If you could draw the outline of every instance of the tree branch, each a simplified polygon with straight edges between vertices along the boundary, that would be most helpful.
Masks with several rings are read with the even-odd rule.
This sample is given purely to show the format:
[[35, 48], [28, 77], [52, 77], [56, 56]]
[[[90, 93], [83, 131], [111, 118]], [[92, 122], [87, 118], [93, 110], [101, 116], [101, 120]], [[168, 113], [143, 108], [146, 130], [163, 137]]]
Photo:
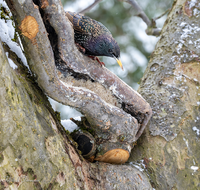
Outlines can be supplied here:
[[144, 12], [140, 7], [136, 1], [134, 0], [123, 0], [126, 2], [130, 4], [131, 6], [132, 4], [133, 9], [136, 13], [135, 16], [137, 16], [141, 18], [147, 25], [146, 34], [148, 35], [159, 36], [161, 31], [161, 29], [156, 28], [156, 26], [155, 19], [150, 20]]
[[132, 4], [133, 9], [135, 12], [135, 16], [137, 16], [141, 18], [147, 25], [148, 27], [152, 25], [152, 23], [145, 13], [144, 12], [140, 7], [136, 1], [134, 0], [123, 0], [126, 2], [130, 4], [131, 6]]
[[[98, 137], [112, 143], [117, 143], [118, 148], [122, 148], [129, 151], [134, 141], [138, 139], [142, 133], [150, 118], [152, 113], [149, 105], [141, 96], [108, 70], [90, 59], [79, 52], [74, 43], [73, 35], [73, 30], [70, 23], [66, 17], [60, 1], [53, 1], [41, 1], [41, 7], [43, 10], [43, 21], [40, 15], [39, 11], [30, 0], [24, 2], [24, 6], [19, 5], [19, 1], [15, 0], [10, 6], [13, 12], [14, 17], [16, 21], [17, 28], [21, 28], [22, 40], [31, 69], [37, 78], [38, 85], [45, 91], [48, 96], [61, 103], [74, 107], [83, 113]], [[119, 142], [119, 137], [123, 137], [123, 142]]]
[[83, 10], [78, 13], [84, 14], [84, 13], [89, 11], [91, 9], [97, 4], [101, 1], [103, 0], [95, 0], [94, 3], [89, 6]]
[[[17, 189], [23, 187], [25, 182], [25, 189], [60, 189], [61, 186], [64, 189], [94, 189], [98, 190], [107, 189], [112, 189], [114, 185], [118, 189], [126, 189], [130, 187], [136, 189], [152, 189], [148, 179], [141, 171], [129, 165], [116, 165], [101, 163], [92, 164], [79, 157], [75, 149], [71, 145], [66, 136], [66, 131], [62, 128], [49, 103], [37, 85], [24, 73], [24, 69], [21, 65], [20, 60], [17, 56], [12, 58], [19, 67], [13, 71], [8, 61], [5, 51], [10, 53], [14, 54], [10, 49], [3, 47], [0, 39], [0, 57], [1, 85], [0, 106], [3, 108], [0, 114], [1, 122], [0, 128], [1, 160], [7, 164], [0, 172], [1, 176], [1, 187], [4, 189], [12, 189], [14, 185]], [[12, 91], [12, 97], [9, 95]], [[14, 166], [12, 170], [10, 169]]]
[[164, 16], [166, 14], [171, 10], [169, 9], [166, 10], [166, 11], [159, 16], [153, 19], [153, 20], [157, 20]]

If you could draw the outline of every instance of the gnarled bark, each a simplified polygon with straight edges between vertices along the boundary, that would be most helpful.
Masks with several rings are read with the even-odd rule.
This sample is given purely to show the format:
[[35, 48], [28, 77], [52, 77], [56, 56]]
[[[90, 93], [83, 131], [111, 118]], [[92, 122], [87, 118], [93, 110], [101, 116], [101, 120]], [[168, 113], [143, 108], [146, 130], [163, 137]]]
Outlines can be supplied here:
[[33, 78], [17, 61], [17, 57], [5, 47], [14, 62], [19, 66], [14, 71], [9, 64], [1, 44], [0, 45], [0, 110], [0, 177], [0, 185], [1, 189], [6, 189], [10, 188], [15, 189], [78, 189], [109, 189], [126, 187], [124, 189], [139, 189], [137, 188], [151, 189], [150, 185], [146, 177], [138, 170], [129, 166], [123, 165], [116, 165], [97, 163], [90, 163], [84, 160], [77, 152], [62, 126], [60, 124], [46, 97], [41, 89], [38, 87]]
[[[98, 138], [111, 143], [117, 144], [118, 148], [122, 148], [130, 153], [133, 143], [140, 137], [151, 116], [151, 109], [149, 105], [137, 92], [132, 89], [107, 69], [101, 67], [84, 56], [79, 52], [74, 43], [73, 36], [73, 32], [70, 23], [66, 17], [60, 1], [38, 1], [39, 8], [30, 0], [21, 2], [15, 1], [7, 1], [16, 21], [16, 26], [22, 34], [22, 40], [28, 61], [31, 69], [37, 79], [38, 84], [47, 95], [61, 103], [74, 107], [84, 114]], [[99, 154], [103, 150], [109, 151], [114, 146], [108, 146], [110, 143], [103, 143], [97, 146]], [[123, 142], [120, 141], [121, 137], [123, 137]]]
[[154, 188], [159, 189], [199, 189], [200, 185], [199, 180], [200, 173], [199, 172], [200, 155], [199, 148], [199, 135], [198, 131], [200, 128], [200, 90], [199, 86], [200, 82], [200, 58], [199, 60], [200, 50], [199, 42], [200, 34], [200, 25], [199, 21], [200, 9], [200, 5], [198, 1], [177, 0], [174, 5], [162, 30], [161, 37], [152, 55], [146, 71], [143, 77], [139, 91], [147, 100], [151, 104], [153, 112], [153, 116], [149, 125], [149, 129], [146, 131], [146, 135], [138, 142], [139, 146], [133, 149], [131, 161], [144, 159], [146, 167], [146, 172], [148, 173]]
[[[114, 103], [118, 102], [118, 107], [109, 105], [104, 99], [90, 90], [67, 84], [59, 79], [58, 74], [63, 76], [67, 73], [56, 71], [55, 65], [55, 58], [53, 50], [47, 36], [47, 33], [37, 6], [33, 2], [29, 1], [7, 1], [15, 19], [16, 23], [16, 28], [21, 30], [22, 39], [28, 62], [35, 77], [30, 76], [23, 68], [20, 64], [18, 70], [12, 70], [8, 63], [2, 45], [0, 53], [1, 63], [0, 67], [1, 77], [1, 89], [0, 104], [2, 112], [0, 114], [0, 174], [1, 188], [40, 189], [111, 189], [115, 188], [136, 189], [141, 188], [152, 189], [145, 175], [133, 167], [124, 165], [114, 165], [98, 163], [93, 164], [86, 161], [78, 154], [71, 141], [57, 119], [44, 93], [61, 102], [77, 108], [84, 113], [92, 126], [99, 126], [99, 131], [109, 120], [113, 135], [111, 140], [116, 141], [118, 135], [125, 134], [125, 142], [130, 143], [134, 142], [141, 134], [137, 135], [138, 129], [142, 132], [151, 114], [151, 110], [149, 106], [141, 96], [132, 90], [107, 70], [103, 68], [110, 82], [100, 88], [111, 88], [108, 91], [112, 96]], [[121, 109], [120, 103], [125, 102], [124, 97], [139, 97], [140, 105], [138, 103], [133, 111], [133, 115], [142, 112], [137, 121], [133, 116]], [[68, 53], [68, 61], [74, 57], [85, 64], [89, 60], [77, 51], [71, 38], [70, 43], [65, 48], [69, 50], [63, 54]], [[67, 32], [72, 35], [71, 27], [67, 21], [67, 30], [62, 30], [66, 35], [58, 34], [58, 47], [66, 44], [61, 44], [62, 39], [62, 35], [67, 38]], [[82, 73], [78, 76], [84, 77], [101, 85], [97, 80]], [[130, 94], [124, 94], [120, 97], [121, 84]], [[128, 129], [121, 131], [115, 131], [120, 125]], [[68, 64], [68, 70], [75, 74], [79, 73], [72, 70]], [[90, 60], [94, 67], [103, 70], [101, 68]], [[116, 80], [119, 85], [113, 87], [113, 80]], [[62, 8], [58, 6], [59, 9], [64, 16]], [[34, 80], [36, 80], [41, 88], [38, 87]], [[17, 58], [13, 58], [17, 65]], [[56, 5], [52, 3], [51, 8]], [[70, 48], [74, 48], [72, 53]], [[28, 28], [34, 25], [34, 28]], [[57, 64], [63, 63], [58, 61]], [[137, 101], [137, 99], [129, 101]], [[60, 54], [62, 55], [61, 47]]]

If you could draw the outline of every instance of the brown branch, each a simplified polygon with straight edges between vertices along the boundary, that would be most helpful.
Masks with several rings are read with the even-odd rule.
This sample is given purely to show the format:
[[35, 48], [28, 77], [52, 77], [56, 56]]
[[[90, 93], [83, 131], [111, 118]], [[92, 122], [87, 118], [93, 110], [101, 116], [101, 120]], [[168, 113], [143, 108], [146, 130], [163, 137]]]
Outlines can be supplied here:
[[[107, 142], [100, 143], [108, 147], [111, 144], [127, 150], [129, 151], [134, 141], [138, 139], [142, 133], [150, 118], [152, 113], [149, 105], [137, 92], [132, 89], [111, 72], [90, 59], [79, 52], [74, 43], [73, 34], [73, 30], [70, 23], [66, 17], [60, 1], [59, 6], [57, 1], [42, 1], [41, 5], [44, 15], [43, 21], [40, 15], [39, 10], [35, 8], [31, 0], [24, 1], [22, 7], [17, 0], [13, 0], [10, 6], [15, 19], [17, 28], [21, 28], [22, 40], [31, 69], [37, 78], [37, 82], [47, 95], [55, 100], [64, 104], [69, 105], [77, 109], [85, 115], [90, 125], [96, 133], [97, 137]], [[122, 136], [123, 142], [119, 141]], [[28, 26], [31, 26], [28, 32]], [[28, 22], [30, 18], [31, 23]], [[106, 147], [102, 146], [102, 149]]]
[[145, 31], [147, 35], [159, 36], [161, 32], [161, 29], [155, 28], [150, 28], [148, 27]]
[[[151, 116], [151, 109], [149, 105], [140, 95], [125, 84], [108, 70], [99, 66], [98, 64], [84, 56], [78, 51], [74, 43], [73, 36], [73, 31], [69, 21], [66, 18], [60, 0], [52, 1], [43, 0], [41, 4], [43, 11], [43, 20], [41, 17], [38, 7], [33, 4], [32, 0], [21, 1], [15, 0], [6, 0], [12, 12], [15, 23], [16, 29], [20, 29], [22, 41], [29, 65], [39, 85], [44, 92], [52, 98], [64, 104], [69, 105], [78, 109], [84, 114], [97, 135], [104, 142], [97, 142], [104, 146], [107, 143], [119, 148], [128, 149], [138, 137], [137, 132], [143, 130]], [[71, 183], [76, 187], [91, 189], [95, 186], [96, 189], [110, 188], [114, 185], [120, 188], [130, 186], [137, 189], [144, 188], [149, 189], [150, 184], [145, 176], [138, 170], [129, 166], [115, 166], [104, 164], [93, 165], [80, 159], [71, 145], [65, 141], [66, 139], [62, 138], [65, 146], [57, 150], [56, 152], [48, 150], [48, 155], [52, 154], [55, 158], [60, 153], [62, 153], [62, 168], [57, 165], [53, 166], [46, 164], [48, 159], [42, 159], [47, 167], [44, 167], [45, 173], [49, 170], [45, 169], [50, 167], [50, 170], [54, 167], [61, 171], [66, 170], [66, 166], [73, 164], [74, 170], [71, 175], [75, 179]], [[47, 143], [37, 148], [44, 147], [48, 144], [58, 143], [53, 132], [48, 140], [37, 138], [40, 143]], [[95, 89], [104, 89], [107, 94], [111, 94], [114, 102], [105, 101], [101, 96], [101, 92], [95, 93]], [[51, 181], [57, 178], [53, 173], [50, 175], [51, 180], [46, 182], [41, 175], [42, 180], [37, 185], [41, 183], [41, 188], [48, 187], [54, 187]], [[129, 108], [129, 112], [136, 115], [141, 115], [141, 122], [138, 116], [138, 121], [123, 109], [123, 107]], [[35, 157], [31, 156], [26, 165], [29, 166], [29, 163], [35, 163]], [[62, 183], [70, 181], [62, 176]], [[71, 159], [71, 163], [64, 159], [65, 156]], [[86, 88], [86, 83], [95, 86]], [[135, 183], [140, 175], [140, 181]], [[48, 123], [47, 127], [52, 128]], [[119, 104], [114, 106], [119, 100]], [[122, 176], [124, 181], [120, 181]], [[68, 80], [72, 77], [72, 81]], [[35, 171], [36, 174], [40, 172]], [[94, 91], [90, 90], [94, 88]]]
[[84, 13], [89, 11], [91, 9], [97, 4], [101, 1], [103, 0], [95, 0], [94, 3], [89, 6], [83, 10], [78, 13], [84, 14]]
[[169, 12], [170, 10], [171, 9], [167, 9], [166, 11], [159, 16], [153, 19], [154, 21], [159, 19]]

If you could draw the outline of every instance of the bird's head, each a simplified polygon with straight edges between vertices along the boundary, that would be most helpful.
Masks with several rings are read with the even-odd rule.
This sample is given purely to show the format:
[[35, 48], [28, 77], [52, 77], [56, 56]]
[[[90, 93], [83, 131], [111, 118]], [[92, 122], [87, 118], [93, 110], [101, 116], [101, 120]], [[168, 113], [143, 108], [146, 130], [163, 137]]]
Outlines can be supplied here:
[[99, 56], [104, 56], [113, 57], [117, 62], [122, 69], [123, 71], [123, 66], [120, 59], [120, 50], [119, 46], [115, 40], [115, 39], [111, 37], [113, 36], [100, 36], [97, 40], [95, 44], [95, 48], [98, 53]]

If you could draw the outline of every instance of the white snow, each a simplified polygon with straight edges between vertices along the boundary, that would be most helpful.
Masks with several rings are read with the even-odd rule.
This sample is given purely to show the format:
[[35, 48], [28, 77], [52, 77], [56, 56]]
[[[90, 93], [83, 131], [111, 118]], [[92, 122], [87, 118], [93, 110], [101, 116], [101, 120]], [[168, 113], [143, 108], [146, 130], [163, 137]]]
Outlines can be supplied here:
[[193, 44], [192, 40], [189, 40], [188, 44]]
[[182, 49], [183, 45], [181, 42], [179, 45], [178, 43], [177, 49], [177, 53], [180, 54], [180, 50]]
[[[199, 27], [195, 26], [194, 25], [194, 24], [191, 25], [184, 22], [183, 21], [180, 25], [181, 28], [182, 26], [182, 29], [183, 33], [182, 33], [180, 42], [183, 43], [184, 43], [184, 41], [185, 39], [191, 37], [189, 38], [193, 38], [193, 36], [195, 33], [199, 33], [200, 29]], [[195, 45], [199, 43], [199, 40], [197, 40], [195, 41], [194, 42]], [[181, 50], [179, 49], [183, 47], [179, 47], [183, 45], [180, 44], [178, 49]], [[197, 48], [200, 48], [200, 46], [197, 46]], [[189, 41], [190, 43], [192, 42], [190, 41]]]
[[196, 166], [191, 166], [191, 169], [195, 172], [200, 168]]
[[6, 55], [9, 63], [12, 68], [15, 69], [19, 67], [8, 57], [8, 52], [6, 52]]
[[[77, 129], [79, 129], [79, 128], [75, 123], [68, 119], [69, 120], [61, 120], [61, 124], [62, 124], [64, 128], [70, 132], [72, 132]], [[73, 119], [80, 121], [81, 119], [81, 117], [76, 117]]]
[[193, 13], [194, 16], [199, 17], [199, 10], [196, 8], [194, 8]]
[[197, 0], [190, 0], [192, 1], [188, 1], [190, 2], [189, 7], [190, 10], [193, 6], [194, 7], [197, 2]]
[[184, 27], [187, 23], [185, 22], [183, 22], [179, 25], [182, 26]]
[[142, 172], [143, 172], [146, 167], [144, 163], [144, 162], [143, 158], [141, 161], [140, 159], [140, 163], [136, 163], [130, 162], [130, 165], [134, 166], [136, 168]]
[[188, 140], [186, 140], [183, 136], [183, 139], [185, 142], [188, 149], [189, 149]]
[[195, 126], [191, 129], [196, 132], [197, 135], [200, 135], [200, 130]]
[[[12, 39], [14, 39], [15, 30], [14, 25], [14, 23], [11, 19], [10, 21], [10, 16], [13, 14], [9, 13], [9, 16], [6, 16], [6, 20], [2, 19], [0, 19], [0, 37], [2, 41], [3, 42], [4, 42], [9, 46], [10, 50], [14, 52], [21, 60], [25, 66], [29, 68], [27, 62], [26, 58], [25, 57], [21, 48], [16, 42], [12, 41]], [[10, 12], [10, 11], [6, 3], [2, 0], [0, 0], [0, 4], [1, 8], [2, 6], [4, 7]]]

